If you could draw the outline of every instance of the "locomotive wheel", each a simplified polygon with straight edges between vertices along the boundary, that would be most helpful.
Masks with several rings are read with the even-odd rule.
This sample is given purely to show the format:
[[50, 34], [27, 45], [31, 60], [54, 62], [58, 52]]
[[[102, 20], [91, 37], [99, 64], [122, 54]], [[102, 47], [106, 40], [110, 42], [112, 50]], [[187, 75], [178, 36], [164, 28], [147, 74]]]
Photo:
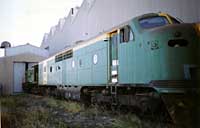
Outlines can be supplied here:
[[167, 114], [167, 112], [165, 106], [160, 98], [161, 97], [145, 96], [137, 96], [136, 101], [137, 103], [135, 107], [134, 105], [134, 109], [136, 109], [136, 112], [140, 117], [144, 118], [148, 118], [162, 122], [168, 122], [170, 121], [170, 117]]
[[85, 94], [81, 93], [81, 98], [80, 96], [81, 99], [81, 103], [82, 101], [85, 107], [89, 107], [91, 104], [91, 95], [87, 94]]

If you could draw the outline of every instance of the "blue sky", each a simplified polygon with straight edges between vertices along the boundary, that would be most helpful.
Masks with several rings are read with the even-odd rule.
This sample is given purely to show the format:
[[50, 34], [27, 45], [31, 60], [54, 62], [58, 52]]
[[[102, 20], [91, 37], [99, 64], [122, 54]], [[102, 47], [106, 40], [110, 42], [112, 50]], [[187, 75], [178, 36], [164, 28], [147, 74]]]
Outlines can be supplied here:
[[50, 28], [58, 23], [59, 19], [64, 17], [68, 15], [69, 10], [73, 7], [78, 6], [80, 6], [83, 0], [0, 0], [0, 43], [4, 41], [9, 41], [13, 47], [14, 46], [25, 44], [28, 43], [38, 46], [40, 46], [44, 33], [48, 33], [50, 30]]

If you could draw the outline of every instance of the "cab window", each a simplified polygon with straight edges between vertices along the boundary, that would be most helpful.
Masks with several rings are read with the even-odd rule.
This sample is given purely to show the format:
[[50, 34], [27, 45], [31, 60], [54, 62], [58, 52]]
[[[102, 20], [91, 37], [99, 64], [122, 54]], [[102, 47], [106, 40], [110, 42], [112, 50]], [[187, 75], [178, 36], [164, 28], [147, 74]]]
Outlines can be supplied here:
[[166, 17], [160, 16], [157, 16], [153, 17], [143, 18], [139, 20], [139, 23], [141, 27], [146, 29], [151, 28], [153, 28], [166, 25], [169, 24], [169, 23]]
[[176, 19], [172, 17], [170, 17], [173, 24], [181, 24], [179, 23], [181, 22]]
[[120, 29], [120, 43], [127, 43], [132, 40], [134, 40], [134, 35], [130, 27], [131, 26], [126, 26]]

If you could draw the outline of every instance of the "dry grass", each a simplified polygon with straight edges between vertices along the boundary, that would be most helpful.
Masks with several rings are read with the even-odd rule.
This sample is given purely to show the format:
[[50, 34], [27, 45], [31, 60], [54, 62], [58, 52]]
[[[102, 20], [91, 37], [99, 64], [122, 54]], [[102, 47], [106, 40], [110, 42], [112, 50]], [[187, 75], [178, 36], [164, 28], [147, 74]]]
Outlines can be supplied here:
[[[100, 125], [95, 125], [92, 127], [103, 128], [142, 128], [142, 124], [140, 120], [137, 116], [133, 115], [113, 115], [108, 111], [98, 107], [99, 106], [93, 106], [89, 108], [85, 109], [82, 105], [76, 102], [60, 100], [52, 98], [36, 96], [25, 94], [22, 95], [3, 97], [0, 99], [3, 110], [2, 116], [4, 128], [82, 128], [85, 123], [91, 123], [95, 124], [97, 123]], [[61, 117], [62, 113], [68, 114], [67, 120], [71, 120], [74, 124], [66, 123], [66, 117]], [[104, 117], [109, 120], [109, 125], [102, 124], [105, 122], [98, 122]], [[81, 123], [80, 119], [82, 119], [83, 123]], [[77, 117], [73, 115], [78, 115], [78, 119]]]
[[75, 102], [71, 102], [71, 101], [66, 102], [62, 100], [58, 100], [53, 98], [47, 98], [46, 101], [48, 106], [54, 108], [59, 108], [63, 109], [67, 112], [77, 113], [83, 111], [84, 107], [80, 104]]
[[1, 97], [0, 102], [1, 100], [2, 112], [2, 127], [9, 128], [67, 128], [67, 126], [63, 121], [58, 119], [54, 119], [54, 118], [50, 111], [46, 108], [39, 105], [40, 106], [35, 106], [31, 109], [29, 110], [27, 109], [31, 107], [26, 105], [33, 101], [30, 101], [32, 100], [28, 98], [28, 101], [27, 99], [28, 95], [19, 95], [17, 96], [13, 96]]
[[113, 128], [142, 128], [142, 124], [140, 120], [137, 116], [133, 115], [127, 115], [123, 116], [120, 116], [114, 120], [113, 124]]

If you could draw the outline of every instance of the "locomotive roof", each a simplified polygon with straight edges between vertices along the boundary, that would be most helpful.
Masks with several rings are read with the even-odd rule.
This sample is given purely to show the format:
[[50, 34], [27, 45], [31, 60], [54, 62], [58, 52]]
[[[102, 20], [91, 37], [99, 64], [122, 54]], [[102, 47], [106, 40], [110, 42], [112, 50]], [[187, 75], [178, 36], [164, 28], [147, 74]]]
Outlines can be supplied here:
[[155, 16], [159, 16], [159, 14], [163, 14], [167, 15], [164, 13], [146, 13], [148, 14], [144, 14], [136, 17], [133, 19], [141, 19]]
[[115, 31], [116, 31], [124, 26], [129, 24], [133, 19], [136, 19], [134, 20], [150, 17], [155, 16], [159, 16], [159, 14], [165, 15], [169, 15], [165, 13], [146, 13], [148, 14], [141, 15], [134, 18], [131, 18], [131, 19], [118, 25], [118, 26], [113, 27], [110, 29], [109, 30], [100, 32], [97, 36], [91, 37], [91, 38], [87, 40], [79, 41], [75, 42], [75, 44], [71, 46], [66, 48], [59, 52], [51, 56], [47, 59], [43, 60], [46, 61], [53, 59], [56, 56], [61, 54], [69, 50], [74, 49], [72, 50], [77, 50], [84, 47], [94, 43], [98, 41], [103, 40], [109, 38], [109, 34]]

